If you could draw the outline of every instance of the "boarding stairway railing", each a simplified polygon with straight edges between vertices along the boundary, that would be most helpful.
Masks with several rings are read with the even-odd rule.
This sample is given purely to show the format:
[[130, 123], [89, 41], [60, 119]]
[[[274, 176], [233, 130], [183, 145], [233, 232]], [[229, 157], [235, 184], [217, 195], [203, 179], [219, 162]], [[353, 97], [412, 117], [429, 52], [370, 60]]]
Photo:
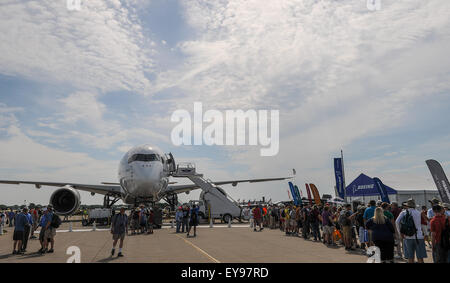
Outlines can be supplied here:
[[177, 165], [177, 170], [171, 175], [174, 177], [186, 177], [199, 187], [204, 191], [209, 193], [216, 194], [217, 191], [222, 194], [231, 202], [232, 202], [238, 206], [240, 205], [225, 192], [221, 189], [216, 186], [212, 181], [208, 179], [204, 179], [202, 174], [197, 173], [195, 168], [195, 164], [191, 163], [181, 163]]

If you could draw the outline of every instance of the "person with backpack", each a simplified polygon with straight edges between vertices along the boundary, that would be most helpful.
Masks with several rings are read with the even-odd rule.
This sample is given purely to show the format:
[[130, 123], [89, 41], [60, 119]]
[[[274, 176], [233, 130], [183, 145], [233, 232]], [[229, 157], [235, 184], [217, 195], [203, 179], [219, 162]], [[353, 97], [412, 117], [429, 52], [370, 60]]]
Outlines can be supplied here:
[[406, 204], [407, 209], [403, 210], [398, 217], [395, 223], [400, 234], [403, 240], [404, 255], [409, 263], [414, 263], [414, 258], [416, 255], [418, 263], [424, 263], [424, 258], [428, 258], [427, 257], [424, 238], [421, 227], [421, 214], [416, 208], [415, 200], [409, 198]]
[[431, 239], [432, 245], [432, 254], [434, 263], [448, 263], [448, 254], [450, 246], [450, 234], [449, 219], [444, 214], [443, 206], [435, 205], [432, 207], [434, 215], [430, 222]]
[[395, 230], [393, 225], [389, 218], [385, 216], [383, 209], [380, 206], [375, 209], [374, 217], [368, 220], [366, 224], [367, 229], [372, 231], [373, 240], [376, 247], [380, 248], [380, 256], [381, 262], [385, 263], [388, 262], [393, 263], [394, 253], [394, 240]]
[[[54, 244], [54, 239], [53, 239], [56, 234], [56, 229], [52, 225], [53, 222], [56, 227], [58, 221], [56, 218], [57, 216], [53, 214], [51, 205], [48, 205], [47, 208], [44, 208], [44, 213], [42, 217], [41, 218], [40, 227], [41, 225], [41, 230], [39, 236], [39, 237], [41, 244], [41, 248], [38, 252], [42, 254], [44, 254], [47, 252], [51, 253], [55, 250], [53, 250]], [[51, 244], [51, 248], [49, 251], [48, 248], [49, 241]]]

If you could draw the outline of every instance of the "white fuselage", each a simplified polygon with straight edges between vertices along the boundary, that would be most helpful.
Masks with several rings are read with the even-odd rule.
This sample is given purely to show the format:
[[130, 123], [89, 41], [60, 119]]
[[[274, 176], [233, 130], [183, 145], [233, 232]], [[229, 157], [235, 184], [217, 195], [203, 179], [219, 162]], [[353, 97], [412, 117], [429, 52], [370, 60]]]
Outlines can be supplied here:
[[133, 148], [127, 152], [120, 162], [118, 176], [120, 184], [125, 193], [124, 202], [130, 204], [143, 201], [158, 201], [160, 193], [167, 188], [169, 177], [169, 168], [167, 158], [163, 152], [154, 146], [148, 145], [141, 145]]

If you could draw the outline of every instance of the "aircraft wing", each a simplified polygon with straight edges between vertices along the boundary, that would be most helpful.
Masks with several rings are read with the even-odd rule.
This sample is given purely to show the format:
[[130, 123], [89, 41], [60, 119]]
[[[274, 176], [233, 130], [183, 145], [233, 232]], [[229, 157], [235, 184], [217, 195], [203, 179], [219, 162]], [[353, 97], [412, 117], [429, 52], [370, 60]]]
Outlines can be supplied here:
[[200, 187], [194, 184], [187, 184], [189, 185], [184, 185], [168, 186], [167, 189], [162, 192], [162, 194], [177, 194], [182, 193], [189, 192], [196, 189], [199, 189]]
[[213, 182], [214, 184], [219, 185], [231, 184], [234, 186], [235, 186], [239, 183], [245, 182], [254, 183], [258, 182], [275, 181], [284, 180], [288, 179], [292, 179], [294, 177], [280, 177], [278, 178], [273, 178], [255, 179], [236, 180], [229, 181], [225, 181]]
[[0, 184], [11, 184], [15, 185], [24, 184], [30, 184], [35, 185], [36, 188], [40, 188], [42, 186], [50, 186], [61, 187], [68, 186], [72, 187], [77, 190], [86, 191], [93, 193], [96, 193], [104, 195], [111, 195], [122, 196], [122, 189], [120, 185], [92, 185], [88, 184], [66, 183], [48, 182], [28, 181], [4, 180], [0, 180]]
[[[280, 177], [278, 178], [272, 178], [256, 179], [234, 180], [228, 181], [224, 181], [216, 182], [212, 181], [213, 184], [218, 185], [233, 184], [231, 185], [235, 186], [239, 183], [246, 182], [253, 183], [257, 182], [276, 181], [290, 179], [293, 177]], [[167, 194], [176, 193], [176, 194], [181, 193], [187, 192], [201, 188], [197, 185], [193, 184], [189, 184], [185, 185], [168, 186], [166, 190], [161, 193]]]

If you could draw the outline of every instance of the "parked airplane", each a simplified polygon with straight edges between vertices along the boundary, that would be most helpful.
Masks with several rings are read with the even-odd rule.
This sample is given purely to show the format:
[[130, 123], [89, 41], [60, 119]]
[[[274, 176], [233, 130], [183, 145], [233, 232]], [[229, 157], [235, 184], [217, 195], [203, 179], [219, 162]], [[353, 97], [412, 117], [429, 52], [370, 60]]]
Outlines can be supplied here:
[[[124, 156], [120, 162], [118, 173], [119, 183], [102, 183], [102, 185], [79, 184], [75, 183], [59, 182], [20, 181], [10, 180], [0, 180], [0, 184], [33, 184], [38, 189], [44, 186], [53, 186], [60, 187], [51, 195], [49, 203], [53, 205], [55, 212], [60, 215], [70, 215], [77, 211], [81, 203], [79, 190], [91, 192], [92, 195], [99, 194], [104, 195], [104, 207], [110, 207], [120, 199], [126, 204], [137, 205], [141, 203], [152, 204], [162, 199], [172, 205], [178, 205], [177, 193], [187, 193], [192, 190], [200, 188], [197, 184], [177, 185], [170, 185], [174, 183], [169, 181], [169, 177], [183, 177], [175, 175], [178, 169], [172, 154], [164, 154], [159, 148], [149, 145], [141, 145], [130, 149]], [[215, 186], [229, 184], [235, 186], [239, 183], [244, 182], [258, 182], [282, 180], [288, 179], [292, 177], [275, 178], [253, 179], [212, 182]]]

